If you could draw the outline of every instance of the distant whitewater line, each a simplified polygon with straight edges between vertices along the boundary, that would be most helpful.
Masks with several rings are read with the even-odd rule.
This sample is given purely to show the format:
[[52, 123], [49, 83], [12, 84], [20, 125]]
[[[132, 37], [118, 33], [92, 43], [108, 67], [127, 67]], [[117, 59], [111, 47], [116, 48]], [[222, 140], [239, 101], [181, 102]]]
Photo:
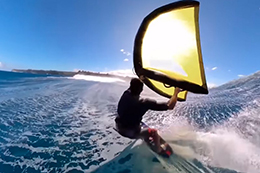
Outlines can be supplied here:
[[100, 76], [84, 75], [78, 74], [72, 77], [75, 79], [82, 80], [92, 81], [101, 82], [108, 82], [106, 83], [115, 82], [125, 82], [127, 81], [114, 77], [104, 77]]

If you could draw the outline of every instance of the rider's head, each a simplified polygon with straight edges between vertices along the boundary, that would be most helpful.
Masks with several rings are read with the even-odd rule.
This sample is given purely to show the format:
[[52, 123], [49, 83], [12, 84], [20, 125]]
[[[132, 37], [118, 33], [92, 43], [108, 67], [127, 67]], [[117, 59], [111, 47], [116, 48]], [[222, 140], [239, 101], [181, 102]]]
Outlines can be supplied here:
[[143, 82], [138, 78], [133, 78], [130, 83], [130, 89], [132, 94], [135, 95], [140, 95], [140, 94], [143, 90]]

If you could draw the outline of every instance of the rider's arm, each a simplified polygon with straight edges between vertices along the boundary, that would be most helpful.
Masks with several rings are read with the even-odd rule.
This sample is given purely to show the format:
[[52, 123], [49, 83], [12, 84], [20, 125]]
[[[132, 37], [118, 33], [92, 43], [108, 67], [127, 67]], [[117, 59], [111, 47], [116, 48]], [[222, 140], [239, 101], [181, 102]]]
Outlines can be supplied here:
[[168, 107], [167, 102], [158, 103], [156, 100], [150, 99], [145, 99], [142, 101], [144, 106], [147, 110], [152, 110], [161, 111], [168, 110]]
[[168, 102], [159, 103], [155, 100], [149, 99], [142, 100], [142, 102], [145, 106], [147, 109], [161, 111], [168, 110], [170, 109], [171, 111], [174, 107], [177, 101], [177, 96], [180, 91], [180, 89], [179, 88], [175, 88], [175, 90], [174, 94]]
[[175, 106], [177, 101], [178, 95], [178, 94], [180, 91], [181, 90], [177, 87], [176, 87], [173, 95], [169, 101], [168, 100], [167, 106], [168, 104], [168, 109], [172, 110]]

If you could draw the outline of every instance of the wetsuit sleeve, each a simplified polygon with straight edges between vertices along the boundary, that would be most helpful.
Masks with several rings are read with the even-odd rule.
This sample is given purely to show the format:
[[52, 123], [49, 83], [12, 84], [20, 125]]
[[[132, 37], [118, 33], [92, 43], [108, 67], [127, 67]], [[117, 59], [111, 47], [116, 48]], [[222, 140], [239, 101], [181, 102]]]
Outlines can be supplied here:
[[169, 108], [166, 102], [160, 103], [158, 103], [154, 100], [150, 99], [147, 99], [143, 100], [143, 103], [146, 108], [151, 110], [155, 110], [159, 111], [168, 110]]

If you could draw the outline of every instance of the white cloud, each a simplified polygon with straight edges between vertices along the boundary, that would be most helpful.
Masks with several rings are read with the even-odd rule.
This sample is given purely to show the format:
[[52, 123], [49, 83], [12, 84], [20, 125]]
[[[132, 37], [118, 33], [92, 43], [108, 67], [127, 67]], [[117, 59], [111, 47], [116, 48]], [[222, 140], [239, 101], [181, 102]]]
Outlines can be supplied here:
[[132, 54], [130, 52], [126, 51], [123, 49], [120, 50], [120, 51], [127, 56], [130, 56]]
[[210, 70], [216, 70], [217, 68], [218, 67], [214, 67]]
[[124, 60], [125, 62], [129, 61], [129, 59], [125, 58]]
[[1, 62], [0, 63], [0, 69], [5, 70], [6, 70], [9, 68], [6, 66], [7, 65]]
[[239, 74], [238, 77], [244, 77], [246, 75], [243, 75]]

